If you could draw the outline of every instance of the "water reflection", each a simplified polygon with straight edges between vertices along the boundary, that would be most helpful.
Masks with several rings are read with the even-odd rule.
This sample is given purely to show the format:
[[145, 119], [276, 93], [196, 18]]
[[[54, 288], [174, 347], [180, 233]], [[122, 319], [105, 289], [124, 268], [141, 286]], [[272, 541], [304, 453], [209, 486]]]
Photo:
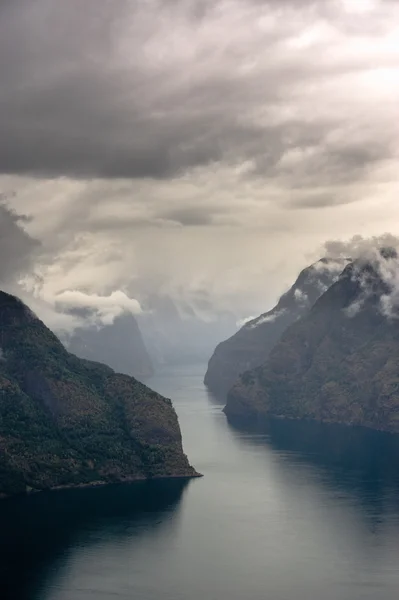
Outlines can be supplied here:
[[100, 488], [71, 490], [10, 499], [0, 502], [0, 596], [2, 600], [34, 600], [42, 595], [52, 576], [59, 576], [60, 570], [67, 561], [69, 548], [96, 543], [100, 534], [102, 542], [131, 536], [133, 528], [143, 525], [141, 534], [167, 527], [176, 527], [183, 492], [188, 482], [184, 480], [166, 480], [164, 481], [140, 482], [129, 485], [118, 485]]
[[399, 515], [399, 436], [360, 428], [305, 422], [277, 420], [271, 420], [260, 425], [242, 428], [235, 423], [228, 422], [230, 427], [240, 442], [247, 445], [266, 446], [278, 459], [280, 468], [285, 468], [294, 479], [303, 474], [302, 466], [312, 467], [317, 476], [318, 483], [323, 484], [333, 490], [349, 494], [356, 499], [357, 505], [377, 524], [387, 513]]
[[222, 408], [226, 405], [226, 395], [221, 394], [219, 395], [213, 392], [206, 387], [204, 387], [205, 392], [210, 403], [216, 406], [220, 406], [222, 410]]
[[199, 369], [193, 372], [166, 373], [155, 381], [157, 389], [172, 398], [178, 412], [188, 456], [205, 477], [192, 482], [183, 495], [184, 482], [155, 482], [133, 486], [48, 494], [0, 504], [0, 579], [0, 599], [27, 600], [201, 600], [206, 599], [231, 600], [397, 600], [399, 576], [398, 438], [367, 431], [302, 423], [271, 422], [266, 430], [242, 431], [228, 426], [220, 407], [208, 401]]

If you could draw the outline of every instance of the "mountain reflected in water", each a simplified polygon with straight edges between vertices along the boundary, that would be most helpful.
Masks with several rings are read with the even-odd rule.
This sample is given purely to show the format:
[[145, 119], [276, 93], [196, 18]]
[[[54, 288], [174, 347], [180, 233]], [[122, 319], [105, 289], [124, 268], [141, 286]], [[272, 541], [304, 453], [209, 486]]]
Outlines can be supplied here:
[[360, 508], [378, 521], [387, 512], [399, 512], [399, 436], [357, 427], [350, 427], [302, 421], [294, 421], [273, 419], [255, 427], [241, 427], [229, 421], [229, 425], [241, 443], [259, 446], [265, 446], [273, 451], [279, 460], [279, 464], [295, 479], [302, 471], [301, 467], [312, 466], [319, 479], [319, 483], [354, 496]]
[[144, 529], [148, 535], [161, 529], [177, 527], [179, 507], [185, 487], [189, 484], [187, 480], [161, 480], [149, 482], [138, 482], [132, 484], [70, 490], [36, 494], [28, 497], [11, 498], [0, 503], [0, 584], [2, 600], [32, 600], [43, 597], [44, 590], [55, 573], [59, 576], [70, 550], [98, 543], [99, 537], [102, 544], [120, 542], [132, 535], [132, 530]]

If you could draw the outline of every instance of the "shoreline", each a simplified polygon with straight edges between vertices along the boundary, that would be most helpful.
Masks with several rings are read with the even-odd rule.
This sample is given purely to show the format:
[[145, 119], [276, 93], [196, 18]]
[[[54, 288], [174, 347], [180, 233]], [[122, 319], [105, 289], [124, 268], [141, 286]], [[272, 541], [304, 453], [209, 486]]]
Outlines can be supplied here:
[[378, 426], [367, 423], [363, 423], [333, 420], [277, 415], [268, 415], [267, 413], [253, 412], [249, 414], [244, 413], [231, 415], [225, 412], [224, 407], [222, 411], [225, 415], [228, 422], [237, 429], [249, 429], [267, 427], [268, 423], [275, 421], [277, 422], [306, 423], [315, 425], [336, 426], [348, 429], [359, 429], [371, 432], [375, 432], [395, 436], [399, 436], [399, 430], [390, 428], [383, 426]]
[[25, 492], [14, 494], [0, 494], [0, 501], [20, 497], [27, 497], [36, 494], [61, 491], [65, 490], [82, 489], [102, 487], [117, 485], [131, 484], [137, 482], [161, 480], [186, 479], [185, 480], [202, 478], [204, 475], [195, 471], [193, 472], [195, 473], [178, 475], [157, 475], [149, 477], [141, 476], [133, 476], [122, 479], [123, 480], [111, 481], [99, 480], [85, 483], [60, 485], [43, 489], [28, 488]]

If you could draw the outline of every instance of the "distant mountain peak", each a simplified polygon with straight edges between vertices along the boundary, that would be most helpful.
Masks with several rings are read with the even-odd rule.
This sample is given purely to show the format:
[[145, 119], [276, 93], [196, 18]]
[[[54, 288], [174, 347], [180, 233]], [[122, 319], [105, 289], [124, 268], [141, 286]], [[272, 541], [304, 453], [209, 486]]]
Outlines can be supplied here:
[[[82, 358], [106, 364], [117, 372], [133, 376], [141, 381], [147, 380], [153, 373], [153, 366], [143, 339], [139, 326], [135, 317], [130, 311], [124, 310], [119, 315], [115, 316], [112, 323], [100, 326], [88, 319], [88, 325], [77, 328], [70, 337], [63, 340], [69, 351]], [[88, 310], [84, 308], [79, 310], [79, 316]]]
[[353, 301], [346, 311], [349, 316], [353, 316], [363, 308], [372, 305], [386, 317], [399, 317], [399, 257], [395, 248], [385, 247], [376, 250], [371, 254], [359, 257], [347, 266], [341, 275], [341, 279], [347, 282], [347, 287], [350, 281], [353, 287]]
[[390, 259], [398, 259], [398, 253], [396, 248], [392, 247], [383, 247], [380, 249], [380, 253], [381, 257], [387, 260]]
[[284, 330], [309, 310], [323, 293], [336, 281], [348, 262], [347, 258], [324, 257], [301, 271], [296, 280], [289, 290], [282, 295], [274, 308], [247, 322], [231, 337], [217, 346], [209, 362], [204, 381], [210, 390], [220, 395], [225, 395], [240, 374], [247, 370], [261, 365], [274, 345], [279, 339]]

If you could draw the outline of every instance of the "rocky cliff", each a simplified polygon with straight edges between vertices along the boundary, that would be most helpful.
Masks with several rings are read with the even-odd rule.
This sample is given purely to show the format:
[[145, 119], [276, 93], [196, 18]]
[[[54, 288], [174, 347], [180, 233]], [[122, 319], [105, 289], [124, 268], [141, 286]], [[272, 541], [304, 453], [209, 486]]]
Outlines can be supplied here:
[[342, 271], [347, 261], [324, 258], [301, 272], [294, 284], [279, 300], [276, 306], [268, 312], [248, 322], [234, 335], [217, 346], [209, 362], [204, 382], [211, 391], [220, 396], [225, 396], [240, 374], [261, 365], [286, 328], [307, 312], [324, 291], [330, 286]]
[[380, 430], [399, 431], [399, 321], [397, 311], [397, 286], [399, 265], [396, 253], [390, 250], [384, 250], [367, 260], [360, 259], [347, 266], [340, 277], [316, 302], [310, 311], [287, 329], [263, 365], [242, 375], [229, 393], [225, 412], [230, 419], [241, 421], [276, 417], [294, 419], [304, 419], [364, 426]]
[[113, 482], [156, 477], [189, 477], [196, 474], [183, 452], [178, 420], [171, 402], [129, 376], [117, 374], [109, 367], [77, 358], [66, 350], [55, 335], [16, 297], [0, 292], [0, 497], [32, 490], [41, 490], [64, 486]]
[[123, 313], [115, 318], [113, 323], [100, 328], [93, 326], [85, 328], [78, 328], [69, 339], [63, 341], [70, 352], [82, 358], [106, 364], [119, 373], [130, 375], [141, 381], [146, 381], [153, 373], [153, 366], [142, 337], [140, 329], [134, 316], [130, 313]]

